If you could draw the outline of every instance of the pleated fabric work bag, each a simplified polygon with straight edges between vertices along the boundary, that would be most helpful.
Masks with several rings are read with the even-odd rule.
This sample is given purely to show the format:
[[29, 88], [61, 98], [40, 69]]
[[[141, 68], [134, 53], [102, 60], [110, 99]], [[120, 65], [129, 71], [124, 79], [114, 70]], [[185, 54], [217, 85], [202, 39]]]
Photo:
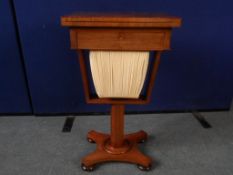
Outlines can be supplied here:
[[92, 76], [96, 92], [99, 98], [139, 98], [145, 79], [148, 68], [149, 58], [149, 52], [133, 51], [90, 51], [90, 64]]

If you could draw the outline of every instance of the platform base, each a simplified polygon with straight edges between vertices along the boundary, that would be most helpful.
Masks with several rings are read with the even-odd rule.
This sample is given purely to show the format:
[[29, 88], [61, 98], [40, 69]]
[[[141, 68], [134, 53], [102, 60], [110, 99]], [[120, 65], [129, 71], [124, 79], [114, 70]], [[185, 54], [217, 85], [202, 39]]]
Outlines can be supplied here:
[[151, 166], [151, 159], [147, 156], [140, 152], [137, 145], [146, 141], [148, 136], [146, 132], [142, 131], [137, 132], [132, 134], [125, 135], [124, 139], [124, 143], [119, 147], [115, 147], [111, 146], [110, 139], [110, 135], [101, 133], [94, 131], [90, 131], [87, 136], [87, 140], [92, 143], [96, 143], [97, 147], [95, 151], [82, 159], [82, 167], [86, 167], [83, 169], [92, 170], [93, 170], [93, 167], [99, 163], [117, 161], [122, 162], [126, 162], [136, 164], [140, 167], [145, 167], [139, 169], [143, 170], [149, 170]]

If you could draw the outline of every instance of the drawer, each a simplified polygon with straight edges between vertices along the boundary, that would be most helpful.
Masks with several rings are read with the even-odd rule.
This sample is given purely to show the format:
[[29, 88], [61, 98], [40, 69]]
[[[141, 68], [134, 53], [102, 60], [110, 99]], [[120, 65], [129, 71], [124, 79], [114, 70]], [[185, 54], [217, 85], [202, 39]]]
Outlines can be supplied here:
[[71, 29], [71, 49], [79, 49], [102, 50], [136, 50], [140, 51], [157, 50], [168, 50], [170, 47], [170, 29], [105, 29], [90, 28], [86, 29]]

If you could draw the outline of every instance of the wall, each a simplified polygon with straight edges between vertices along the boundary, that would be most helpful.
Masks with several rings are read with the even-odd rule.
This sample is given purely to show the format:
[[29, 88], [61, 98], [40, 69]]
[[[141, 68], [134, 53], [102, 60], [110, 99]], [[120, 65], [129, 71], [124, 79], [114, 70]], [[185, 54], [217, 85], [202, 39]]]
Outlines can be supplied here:
[[21, 60], [20, 53], [17, 41], [13, 15], [12, 14], [12, 10], [11, 6], [10, 1], [1, 1], [0, 6], [0, 83], [1, 81], [0, 88], [0, 114], [19, 113], [31, 113], [31, 108], [29, 100], [28, 94], [23, 67]]

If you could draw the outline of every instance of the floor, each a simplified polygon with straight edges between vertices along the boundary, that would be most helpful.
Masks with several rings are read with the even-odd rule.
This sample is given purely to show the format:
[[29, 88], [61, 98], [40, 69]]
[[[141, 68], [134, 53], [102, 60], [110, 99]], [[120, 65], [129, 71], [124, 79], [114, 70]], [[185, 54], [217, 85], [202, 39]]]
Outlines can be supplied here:
[[201, 113], [213, 128], [205, 129], [191, 113], [158, 114], [140, 115], [126, 115], [125, 129], [127, 133], [136, 131], [142, 129], [148, 132], [150, 136], [148, 141], [140, 146], [141, 150], [153, 158], [153, 167], [151, 171], [145, 172], [138, 170], [136, 166], [131, 164], [117, 163], [107, 163], [97, 167], [95, 171], [91, 172], [83, 172], [80, 167], [80, 160], [82, 157], [95, 149], [95, 144], [89, 144], [86, 140], [86, 134], [90, 129], [94, 129], [104, 132], [109, 132], [109, 116], [77, 116], [71, 132], [62, 132], [63, 125], [67, 116], [61, 117], [36, 117], [32, 116], [4, 117], [0, 117], [0, 175], [83, 175], [87, 174], [100, 175], [144, 175], [142, 174], [151, 175], [196, 175], [200, 174], [207, 175], [233, 175], [233, 112], [215, 112]]

